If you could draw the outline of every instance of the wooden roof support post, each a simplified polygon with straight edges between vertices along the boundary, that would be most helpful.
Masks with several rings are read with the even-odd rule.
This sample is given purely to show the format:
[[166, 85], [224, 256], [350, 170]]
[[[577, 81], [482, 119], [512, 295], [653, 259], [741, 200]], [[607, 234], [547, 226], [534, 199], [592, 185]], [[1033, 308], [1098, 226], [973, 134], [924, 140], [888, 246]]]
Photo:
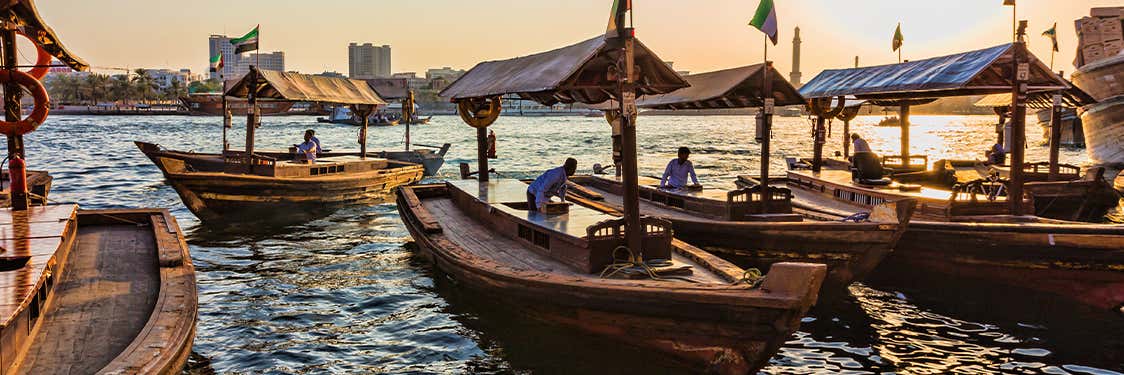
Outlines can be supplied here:
[[1059, 162], [1060, 154], [1060, 147], [1062, 132], [1061, 128], [1062, 118], [1062, 105], [1061, 107], [1062, 95], [1059, 93], [1054, 95], [1053, 100], [1053, 106], [1051, 109], [1051, 128], [1049, 148], [1049, 168], [1048, 181], [1057, 181], [1060, 170]]
[[815, 98], [808, 101], [808, 105], [810, 112], [816, 116], [816, 124], [814, 130], [814, 152], [812, 170], [817, 173], [821, 171], [823, 162], [823, 147], [826, 142], [826, 130], [825, 125], [827, 119], [832, 118], [840, 114], [845, 107], [845, 97], [841, 96], [837, 97], [838, 103], [836, 108], [831, 107], [832, 97]]
[[903, 165], [907, 170], [910, 166], [910, 130], [909, 126], [910, 106], [905, 104], [899, 106], [900, 111], [899, 120], [900, 124], [901, 154]]
[[[0, 33], [0, 40], [2, 40], [2, 64], [5, 69], [16, 69], [17, 61], [17, 50], [15, 38], [16, 32], [13, 24], [5, 22]], [[22, 117], [20, 101], [22, 94], [20, 87], [14, 80], [10, 80], [4, 88], [5, 120], [11, 122], [21, 121]], [[26, 161], [24, 146], [23, 135], [7, 135], [7, 144], [10, 158], [18, 157]], [[27, 190], [17, 191], [13, 189], [10, 193], [11, 209], [19, 211], [27, 210], [28, 206]]]
[[1023, 193], [1025, 145], [1025, 126], [1027, 91], [1025, 83], [1029, 78], [1029, 69], [1028, 54], [1025, 42], [1025, 36], [1026, 20], [1019, 22], [1017, 37], [1017, 41], [1014, 45], [1012, 101], [1011, 121], [1012, 125], [1011, 146], [1010, 185], [1008, 189], [1008, 198], [1011, 215], [1023, 215]]
[[251, 66], [248, 74], [250, 77], [250, 86], [247, 93], [247, 125], [245, 145], [246, 173], [252, 173], [253, 169], [253, 159], [255, 131], [257, 120], [257, 91], [258, 87], [257, 76], [257, 67]]
[[623, 212], [627, 229], [625, 234], [627, 246], [638, 258], [642, 256], [643, 229], [641, 223], [641, 214], [639, 208], [638, 169], [637, 153], [636, 126], [633, 120], [633, 115], [637, 112], [634, 83], [633, 78], [635, 73], [634, 58], [635, 40], [632, 36], [633, 28], [624, 28], [623, 14], [619, 14], [618, 27], [619, 33], [616, 41], [624, 54], [619, 61], [617, 77], [620, 101], [619, 105], [621, 114], [623, 187]]
[[488, 163], [488, 157], [487, 152], [488, 148], [487, 133], [487, 126], [476, 127], [477, 152], [478, 162], [478, 181], [488, 181], [490, 176]]
[[769, 191], [770, 155], [771, 130], [774, 105], [772, 82], [769, 73], [772, 67], [772, 62], [766, 61], [762, 70], [763, 78], [762, 103], [762, 120], [761, 139], [759, 140], [761, 144], [761, 160], [760, 171], [762, 204], [761, 205], [761, 213], [765, 214], [769, 213], [769, 205], [771, 198]]

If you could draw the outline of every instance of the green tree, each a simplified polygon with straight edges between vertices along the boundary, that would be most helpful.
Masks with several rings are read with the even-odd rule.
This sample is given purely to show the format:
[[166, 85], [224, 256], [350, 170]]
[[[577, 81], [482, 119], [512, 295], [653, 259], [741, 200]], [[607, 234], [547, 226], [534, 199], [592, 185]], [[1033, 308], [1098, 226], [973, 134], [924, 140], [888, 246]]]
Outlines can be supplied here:
[[154, 79], [149, 75], [145, 69], [136, 69], [134, 72], [135, 75], [132, 79], [136, 94], [138, 95], [142, 102], [147, 102], [151, 98], [155, 97], [158, 87]]
[[191, 83], [188, 87], [188, 93], [203, 93], [222, 92], [222, 82], [216, 79], [208, 79], [204, 81], [196, 81]]

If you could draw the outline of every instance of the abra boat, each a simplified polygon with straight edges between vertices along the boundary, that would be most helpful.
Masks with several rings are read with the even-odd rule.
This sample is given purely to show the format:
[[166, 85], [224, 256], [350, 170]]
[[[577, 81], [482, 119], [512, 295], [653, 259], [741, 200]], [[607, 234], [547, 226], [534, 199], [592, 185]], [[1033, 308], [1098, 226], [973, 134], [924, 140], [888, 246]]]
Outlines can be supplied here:
[[[29, 203], [33, 205], [45, 205], [48, 201], [48, 195], [54, 178], [46, 171], [27, 170], [26, 173], [26, 179], [28, 187]], [[11, 181], [8, 169], [0, 172], [0, 207], [11, 207], [11, 194], [10, 189]]]
[[[677, 237], [731, 260], [765, 269], [777, 262], [791, 261], [827, 264], [828, 272], [820, 301], [847, 295], [847, 288], [852, 282], [861, 280], [889, 254], [907, 227], [913, 208], [910, 201], [897, 202], [877, 210], [871, 221], [859, 223], [835, 220], [808, 221], [791, 210], [791, 193], [787, 188], [770, 185], [763, 191], [759, 185], [732, 191], [708, 189], [659, 189], [659, 180], [640, 177], [640, 212], [671, 221]], [[725, 109], [761, 107], [766, 103], [760, 98], [772, 98], [771, 107], [801, 104], [804, 100], [793, 86], [769, 63], [685, 76], [691, 86], [667, 94], [647, 96], [638, 101], [639, 107], [659, 110], [704, 109]], [[620, 180], [595, 176], [579, 176], [571, 181], [587, 189], [574, 189], [575, 194], [591, 191], [585, 198], [607, 205], [618, 212], [623, 191]], [[764, 111], [768, 118], [758, 118], [757, 139], [762, 145], [764, 155], [768, 154], [772, 114]], [[768, 175], [768, 156], [761, 160], [764, 175]]]
[[[186, 96], [180, 97], [181, 104], [187, 109], [188, 114], [196, 116], [223, 116], [223, 97], [222, 93], [193, 93]], [[264, 116], [282, 115], [287, 114], [294, 105], [294, 102], [280, 101], [263, 101], [256, 106], [260, 109], [260, 113]], [[239, 116], [247, 115], [248, 110], [250, 107], [247, 101], [243, 99], [231, 99], [227, 98], [226, 109], [230, 111], [232, 115]]]
[[[1025, 107], [1017, 102], [1012, 117], [1012, 142], [1011, 165], [1006, 168], [1009, 180], [997, 174], [965, 178], [955, 163], [940, 161], [930, 170], [925, 156], [892, 156], [883, 160], [871, 153], [856, 153], [850, 161], [821, 159], [825, 119], [836, 109], [828, 107], [829, 98], [853, 95], [861, 99], [903, 106], [903, 150], [908, 150], [908, 105], [933, 98], [1010, 92], [1014, 86], [1022, 88], [1020, 101], [1030, 93], [1067, 90], [1068, 84], [1027, 51], [1020, 32], [1020, 42], [970, 52], [891, 65], [824, 71], [801, 89], [817, 119], [817, 136], [810, 169], [790, 169], [785, 182], [794, 194], [793, 206], [812, 215], [845, 216], [857, 209], [908, 198], [917, 200], [917, 212], [895, 250], [878, 271], [905, 273], [925, 271], [966, 280], [995, 283], [1050, 293], [1064, 300], [1077, 302], [1101, 311], [1119, 309], [1124, 302], [1124, 254], [1118, 251], [1124, 244], [1124, 227], [1054, 220], [1032, 215], [1046, 211], [1054, 197], [1083, 196], [1103, 191], [1104, 182], [1094, 172], [1076, 181], [1062, 181], [1062, 167], [1057, 161], [1058, 143], [1052, 142], [1046, 182], [1026, 182], [1039, 165], [1024, 163]], [[1087, 198], [1053, 213], [1080, 218], [1098, 210], [1095, 206], [1104, 204]], [[1026, 63], [1025, 80], [1014, 77], [1010, 67], [1015, 58]]]
[[[398, 208], [423, 256], [462, 287], [473, 289], [530, 317], [667, 355], [697, 372], [744, 374], [760, 369], [799, 325], [800, 318], [815, 301], [826, 270], [823, 265], [786, 263], [774, 265], [759, 289], [743, 281], [747, 271], [673, 238], [669, 222], [640, 215], [637, 205], [635, 126], [629, 120], [636, 112], [634, 97], [668, 92], [687, 86], [686, 82], [633, 36], [632, 28], [625, 29], [627, 7], [616, 7], [614, 31], [568, 47], [524, 57], [478, 64], [440, 94], [456, 103], [462, 120], [477, 129], [478, 172], [476, 180], [451, 181], [443, 185], [402, 188], [398, 194]], [[624, 189], [623, 219], [583, 206], [571, 206], [566, 214], [529, 212], [526, 205], [526, 184], [513, 180], [491, 180], [487, 163], [487, 127], [501, 115], [502, 95], [513, 94], [547, 105], [576, 102], [595, 104], [616, 98], [621, 109]], [[610, 70], [636, 74], [610, 74]]]
[[[0, 374], [114, 373], [179, 374], [186, 363], [195, 335], [197, 304], [194, 271], [186, 243], [174, 218], [166, 210], [150, 209], [122, 210], [81, 210], [73, 204], [28, 207], [28, 196], [22, 187], [32, 186], [23, 172], [23, 163], [13, 163], [9, 186], [11, 207], [0, 208], [0, 243], [0, 328]], [[5, 49], [14, 49], [17, 30], [31, 38], [39, 51], [38, 69], [47, 67], [53, 57], [76, 71], [88, 70], [87, 64], [67, 51], [52, 30], [44, 24], [30, 0], [0, 1], [0, 17], [10, 24], [0, 32]], [[22, 76], [18, 84], [33, 93], [46, 91], [33, 75], [16, 70], [17, 59], [0, 56], [0, 62], [11, 75]], [[9, 149], [11, 160], [22, 160], [22, 136], [32, 129], [6, 133], [9, 145], [21, 145]], [[19, 102], [20, 89], [5, 92], [5, 102]], [[46, 105], [50, 98], [36, 97], [37, 105]], [[22, 118], [19, 107], [8, 117]]]
[[[298, 215], [302, 213], [317, 214], [344, 205], [376, 201], [388, 197], [394, 188], [420, 181], [425, 170], [422, 165], [368, 156], [366, 148], [366, 125], [361, 129], [360, 151], [356, 156], [344, 155], [318, 158], [310, 163], [296, 158], [295, 151], [281, 158], [265, 155], [254, 150], [254, 130], [260, 119], [252, 113], [248, 117], [246, 147], [245, 151], [225, 150], [220, 161], [215, 158], [175, 152], [160, 152], [158, 147], [144, 143], [137, 144], [162, 172], [189, 209], [201, 219], [208, 221], [227, 219], [261, 218], [263, 213], [273, 218], [279, 213]], [[227, 95], [247, 98], [252, 105], [259, 97], [293, 101], [323, 102], [350, 105], [365, 113], [384, 103], [363, 81], [260, 70], [255, 68], [240, 81], [228, 89]]]
[[[341, 106], [337, 106], [332, 109], [331, 114], [327, 117], [323, 117], [317, 118], [317, 122], [322, 123], [343, 124], [357, 126], [362, 126], [363, 122], [354, 115], [347, 107]], [[395, 126], [401, 124], [399, 119], [382, 118], [376, 119], [376, 115], [373, 114], [368, 117], [368, 126]]]

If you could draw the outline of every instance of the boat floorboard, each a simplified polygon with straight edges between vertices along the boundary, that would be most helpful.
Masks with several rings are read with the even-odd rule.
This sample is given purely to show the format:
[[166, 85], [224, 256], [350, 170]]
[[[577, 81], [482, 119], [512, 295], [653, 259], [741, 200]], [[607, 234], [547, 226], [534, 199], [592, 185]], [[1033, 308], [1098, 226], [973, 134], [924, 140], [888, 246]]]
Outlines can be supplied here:
[[[537, 252], [529, 250], [526, 246], [515, 240], [497, 234], [465, 214], [448, 198], [432, 198], [423, 200], [423, 205], [434, 217], [438, 217], [443, 228], [443, 233], [448, 239], [464, 249], [478, 256], [512, 267], [571, 276], [584, 279], [597, 279], [596, 275], [581, 273], [566, 265]], [[693, 266], [693, 274], [688, 278], [698, 282], [711, 283], [726, 283], [722, 277], [675, 253], [672, 261]], [[610, 283], [615, 280], [605, 280]]]
[[79, 228], [76, 248], [69, 258], [62, 277], [36, 336], [20, 368], [20, 374], [92, 374], [103, 368], [129, 346], [142, 330], [149, 319], [159, 294], [160, 282], [159, 269], [152, 228], [148, 226], [106, 225]]

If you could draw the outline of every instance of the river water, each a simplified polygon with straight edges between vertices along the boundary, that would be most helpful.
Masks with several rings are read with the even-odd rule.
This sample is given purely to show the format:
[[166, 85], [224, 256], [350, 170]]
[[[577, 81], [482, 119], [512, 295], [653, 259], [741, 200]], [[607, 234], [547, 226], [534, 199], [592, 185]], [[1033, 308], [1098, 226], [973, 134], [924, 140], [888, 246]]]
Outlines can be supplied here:
[[[295, 225], [202, 224], [185, 208], [154, 166], [132, 145], [133, 139], [154, 142], [173, 149], [215, 152], [221, 148], [221, 121], [216, 118], [184, 117], [51, 117], [40, 130], [26, 137], [30, 169], [49, 169], [55, 180], [51, 196], [54, 201], [79, 203], [85, 208], [168, 207], [186, 232], [197, 271], [200, 313], [190, 372], [197, 373], [533, 373], [537, 374], [681, 372], [658, 359], [617, 345], [529, 322], [488, 303], [487, 297], [461, 291], [434, 277], [425, 263], [414, 259], [409, 236], [392, 203], [342, 209], [327, 217]], [[765, 373], [998, 373], [1105, 374], [1124, 371], [1124, 318], [1024, 302], [1020, 295], [985, 285], [956, 288], [972, 292], [943, 293], [943, 283], [922, 288], [879, 281], [851, 286], [852, 297], [815, 309]], [[641, 174], [657, 175], [679, 146], [689, 146], [702, 184], [732, 189], [735, 175], [758, 172], [759, 147], [752, 142], [752, 123], [745, 117], [649, 117], [639, 120]], [[588, 173], [593, 163], [610, 163], [608, 127], [601, 118], [504, 117], [495, 124], [499, 156], [491, 165], [508, 177], [530, 177], [572, 156], [579, 160], [579, 173]], [[938, 158], [981, 158], [994, 139], [991, 116], [914, 116], [912, 153]], [[326, 148], [357, 149], [355, 126], [318, 124], [310, 117], [266, 118], [257, 138], [258, 147], [279, 148], [298, 142], [305, 128], [314, 128]], [[443, 175], [452, 178], [459, 162], [475, 163], [474, 131], [454, 117], [436, 117], [430, 125], [413, 127], [413, 142], [427, 144], [453, 143]], [[775, 173], [783, 172], [783, 157], [811, 155], [810, 124], [806, 119], [777, 118], [772, 158]], [[877, 128], [878, 117], [859, 117], [851, 127], [868, 139], [875, 151], [897, 152], [898, 128]], [[371, 129], [371, 149], [401, 148], [405, 130], [402, 126]], [[1038, 127], [1031, 127], [1028, 161], [1046, 160], [1047, 149], [1038, 145]], [[1083, 150], [1062, 150], [1062, 162], [1080, 164], [1086, 159]], [[842, 125], [836, 122], [827, 153], [840, 149]], [[244, 122], [235, 121], [230, 144], [242, 145]]]

